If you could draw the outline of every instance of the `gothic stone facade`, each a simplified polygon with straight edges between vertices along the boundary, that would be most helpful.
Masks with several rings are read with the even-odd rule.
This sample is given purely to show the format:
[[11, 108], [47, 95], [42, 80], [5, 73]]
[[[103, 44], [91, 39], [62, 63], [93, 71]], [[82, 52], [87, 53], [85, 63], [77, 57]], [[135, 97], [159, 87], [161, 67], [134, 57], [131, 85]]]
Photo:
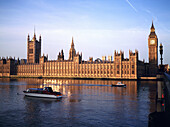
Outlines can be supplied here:
[[64, 53], [62, 49], [60, 54], [60, 51], [57, 60], [48, 60], [48, 56], [41, 56], [41, 35], [38, 42], [36, 39], [35, 33], [32, 40], [30, 42], [28, 34], [27, 49], [27, 62], [21, 62], [19, 59], [16, 63], [16, 60], [11, 58], [7, 59], [4, 58], [0, 59], [0, 76], [7, 76], [16, 75], [20, 77], [51, 77], [74, 78], [85, 78], [118, 79], [137, 79], [141, 77], [150, 76], [156, 76], [157, 70], [158, 58], [157, 60], [158, 51], [157, 46], [158, 41], [157, 37], [155, 33], [155, 29], [152, 22], [151, 32], [148, 39], [149, 57], [149, 63], [144, 63], [146, 62], [138, 60], [138, 51], [133, 52], [129, 49], [129, 58], [124, 58], [124, 52], [120, 51], [121, 52], [114, 51], [114, 62], [109, 56], [109, 60], [104, 59], [102, 60], [98, 58], [94, 62], [92, 57], [89, 61], [82, 60], [82, 53], [80, 54], [75, 50], [73, 38], [72, 39], [71, 47], [69, 51], [69, 59], [64, 61]]
[[[114, 60], [116, 61], [82, 61], [81, 56], [77, 53], [73, 60], [55, 60], [49, 61], [48, 62], [47, 57], [43, 56], [40, 58], [40, 63], [38, 64], [29, 64], [17, 65], [17, 75], [22, 76], [36, 76], [55, 77], [59, 77], [78, 78], [110, 78], [117, 79], [121, 78], [126, 79], [136, 79], [139, 77], [137, 76], [142, 76], [145, 72], [145, 70], [143, 62], [139, 61], [138, 60], [138, 52], [132, 53], [132, 51], [129, 51], [129, 59], [124, 59], [124, 54], [121, 50], [118, 54], [115, 50], [115, 55]], [[141, 68], [138, 73], [138, 71], [139, 66]]]
[[27, 63], [39, 63], [39, 59], [41, 56], [41, 37], [40, 35], [39, 40], [40, 41], [36, 40], [36, 36], [34, 32], [34, 36], [32, 40], [30, 40], [30, 36], [28, 34], [27, 43]]

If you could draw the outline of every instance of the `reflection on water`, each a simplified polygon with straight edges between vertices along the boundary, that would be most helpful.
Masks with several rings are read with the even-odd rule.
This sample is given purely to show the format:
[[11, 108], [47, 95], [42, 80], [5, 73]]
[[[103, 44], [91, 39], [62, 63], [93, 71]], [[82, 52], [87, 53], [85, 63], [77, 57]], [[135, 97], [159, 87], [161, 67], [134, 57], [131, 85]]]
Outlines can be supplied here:
[[[22, 126], [53, 126], [51, 125], [58, 126], [143, 126], [147, 126], [148, 120], [148, 114], [155, 111], [156, 84], [156, 82], [142, 81], [139, 82], [135, 81], [121, 81], [128, 86], [126, 88], [112, 87], [111, 88], [111, 84], [115, 84], [119, 81], [111, 80], [84, 80], [62, 79], [47, 79], [25, 78], [16, 79], [0, 78], [0, 110], [0, 120], [4, 121], [0, 125], [13, 125], [12, 123]], [[22, 91], [28, 88], [36, 88], [43, 87], [46, 86], [52, 87], [54, 91], [60, 91], [64, 95], [62, 99], [58, 100], [52, 99], [25, 97], [22, 94], [18, 95], [15, 93], [22, 93]], [[22, 118], [18, 117], [21, 116]]]

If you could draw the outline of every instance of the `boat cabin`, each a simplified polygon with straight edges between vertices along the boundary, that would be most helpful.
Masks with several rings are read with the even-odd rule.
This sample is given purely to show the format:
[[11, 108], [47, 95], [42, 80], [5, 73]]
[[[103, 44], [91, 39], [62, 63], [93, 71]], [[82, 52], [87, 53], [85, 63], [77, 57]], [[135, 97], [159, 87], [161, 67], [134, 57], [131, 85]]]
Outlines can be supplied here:
[[48, 92], [52, 93], [53, 91], [51, 87], [44, 87], [43, 89], [44, 91], [48, 91]]
[[43, 88], [31, 88], [27, 89], [27, 92], [33, 92], [35, 93], [40, 92], [44, 92], [42, 91], [46, 92], [45, 91], [50, 93], [54, 92], [53, 91], [51, 87], [45, 87]]

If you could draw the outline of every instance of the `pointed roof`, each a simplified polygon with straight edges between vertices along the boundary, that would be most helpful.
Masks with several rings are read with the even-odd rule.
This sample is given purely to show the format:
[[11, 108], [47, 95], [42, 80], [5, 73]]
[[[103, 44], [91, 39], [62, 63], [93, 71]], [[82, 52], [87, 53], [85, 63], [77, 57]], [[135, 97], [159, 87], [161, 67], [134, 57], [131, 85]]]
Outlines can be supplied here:
[[153, 20], [152, 19], [152, 24], [151, 29], [155, 29], [153, 24]]
[[74, 47], [74, 41], [72, 36], [72, 40], [71, 47]]
[[64, 55], [63, 48], [61, 51], [61, 55], [63, 56]]
[[150, 33], [149, 37], [154, 38], [156, 36], [155, 29], [153, 24], [153, 20], [152, 19], [152, 24], [150, 29]]
[[34, 28], [34, 38], [36, 38], [35, 29], [35, 25]]
[[35, 30], [35, 25], [34, 28], [34, 36], [31, 41], [36, 41], [36, 37]]

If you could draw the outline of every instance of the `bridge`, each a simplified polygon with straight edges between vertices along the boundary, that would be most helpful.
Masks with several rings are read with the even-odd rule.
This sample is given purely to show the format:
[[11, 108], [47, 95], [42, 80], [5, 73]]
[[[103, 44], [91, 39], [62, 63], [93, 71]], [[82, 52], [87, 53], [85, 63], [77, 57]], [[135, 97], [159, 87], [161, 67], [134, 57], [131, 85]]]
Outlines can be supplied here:
[[156, 104], [156, 111], [150, 114], [149, 113], [149, 118], [148, 127], [170, 127], [170, 75], [166, 73], [162, 73], [157, 75], [157, 78], [159, 78], [159, 81], [157, 83], [157, 87]]

